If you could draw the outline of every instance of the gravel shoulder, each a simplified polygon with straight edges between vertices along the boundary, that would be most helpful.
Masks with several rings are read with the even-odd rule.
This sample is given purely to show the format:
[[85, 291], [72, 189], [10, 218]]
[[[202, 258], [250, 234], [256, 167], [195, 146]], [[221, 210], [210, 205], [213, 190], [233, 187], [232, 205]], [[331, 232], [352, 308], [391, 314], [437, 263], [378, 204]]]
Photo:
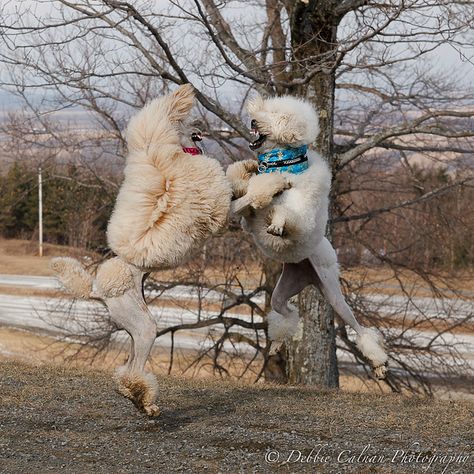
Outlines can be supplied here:
[[[150, 420], [115, 392], [110, 373], [53, 366], [38, 366], [12, 361], [0, 362], [0, 473], [67, 472], [71, 473], [220, 472], [354, 472], [358, 473], [387, 472], [474, 472], [474, 404], [462, 401], [450, 402], [390, 395], [371, 395], [267, 385], [249, 385], [218, 381], [159, 377], [161, 416]], [[443, 455], [457, 457], [449, 462]]]

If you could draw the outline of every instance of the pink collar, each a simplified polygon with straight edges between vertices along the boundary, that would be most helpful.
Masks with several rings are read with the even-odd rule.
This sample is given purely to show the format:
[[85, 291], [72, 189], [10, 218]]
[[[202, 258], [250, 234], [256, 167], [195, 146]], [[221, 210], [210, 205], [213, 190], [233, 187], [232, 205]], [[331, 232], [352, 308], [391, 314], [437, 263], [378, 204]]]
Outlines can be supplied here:
[[196, 147], [182, 147], [183, 152], [193, 155], [198, 155], [202, 154], [202, 152], [200, 148]]

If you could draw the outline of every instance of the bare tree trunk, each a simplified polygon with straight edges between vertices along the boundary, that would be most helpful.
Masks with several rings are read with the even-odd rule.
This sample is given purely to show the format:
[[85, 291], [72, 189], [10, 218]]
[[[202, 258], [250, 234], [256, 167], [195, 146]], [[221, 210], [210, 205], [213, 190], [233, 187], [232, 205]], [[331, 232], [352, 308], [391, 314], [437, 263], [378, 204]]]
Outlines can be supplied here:
[[[319, 112], [321, 130], [315, 145], [333, 169], [333, 126], [335, 75], [334, 61], [336, 56], [338, 19], [332, 15], [334, 5], [332, 1], [322, 1], [310, 1], [308, 5], [300, 1], [293, 11], [291, 28], [293, 53], [299, 78], [306, 75], [313, 69], [318, 70], [308, 83], [297, 87], [291, 92], [306, 96], [313, 103]], [[289, 382], [331, 388], [340, 386], [336, 354], [334, 315], [331, 307], [320, 292], [315, 287], [308, 287], [299, 296], [298, 304], [303, 327], [295, 337], [295, 342], [288, 346], [287, 369]], [[331, 230], [328, 226], [327, 233], [329, 239], [331, 236]]]
[[[271, 382], [284, 384], [288, 382], [287, 371], [286, 348], [285, 350], [284, 344], [276, 353], [268, 355], [265, 365], [264, 372], [265, 380]], [[270, 289], [273, 289], [276, 285], [282, 269], [281, 263], [265, 258], [263, 264], [263, 272], [265, 276], [265, 286]], [[270, 301], [270, 293], [266, 293], [265, 302], [265, 312], [267, 315], [271, 308]]]

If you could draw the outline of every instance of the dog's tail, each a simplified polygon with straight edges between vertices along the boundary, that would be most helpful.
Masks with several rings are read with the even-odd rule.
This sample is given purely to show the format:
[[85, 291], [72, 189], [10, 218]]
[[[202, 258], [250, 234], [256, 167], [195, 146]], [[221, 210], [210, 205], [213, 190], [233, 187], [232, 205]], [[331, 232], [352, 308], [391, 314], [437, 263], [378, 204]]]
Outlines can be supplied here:
[[103, 300], [120, 296], [132, 288], [136, 288], [138, 292], [141, 292], [141, 284], [144, 273], [134, 266], [124, 261], [118, 257], [111, 258], [102, 263], [98, 266], [95, 278], [87, 271], [77, 259], [66, 257], [55, 257], [50, 262], [50, 267], [56, 275], [59, 280], [66, 291], [74, 297], [86, 299], [94, 298]]
[[78, 260], [70, 257], [55, 257], [50, 262], [50, 267], [56, 275], [67, 292], [76, 297], [81, 298], [92, 298], [93, 282], [93, 276], [87, 272]]
[[193, 87], [189, 84], [185, 84], [166, 96], [155, 99], [148, 104], [131, 119], [127, 128], [126, 135], [129, 151], [135, 151], [148, 150], [149, 147], [158, 144], [164, 144], [179, 145], [179, 131], [177, 125], [184, 120], [190, 111], [194, 103], [194, 96]]

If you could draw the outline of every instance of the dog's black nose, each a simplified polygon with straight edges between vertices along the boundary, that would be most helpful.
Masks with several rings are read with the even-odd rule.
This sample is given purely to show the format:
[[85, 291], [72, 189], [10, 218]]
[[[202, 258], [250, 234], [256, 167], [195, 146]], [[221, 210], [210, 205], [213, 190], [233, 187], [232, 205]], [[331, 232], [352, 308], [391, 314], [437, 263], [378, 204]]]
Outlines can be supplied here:
[[254, 119], [252, 119], [251, 122], [251, 129], [257, 129], [257, 121]]

